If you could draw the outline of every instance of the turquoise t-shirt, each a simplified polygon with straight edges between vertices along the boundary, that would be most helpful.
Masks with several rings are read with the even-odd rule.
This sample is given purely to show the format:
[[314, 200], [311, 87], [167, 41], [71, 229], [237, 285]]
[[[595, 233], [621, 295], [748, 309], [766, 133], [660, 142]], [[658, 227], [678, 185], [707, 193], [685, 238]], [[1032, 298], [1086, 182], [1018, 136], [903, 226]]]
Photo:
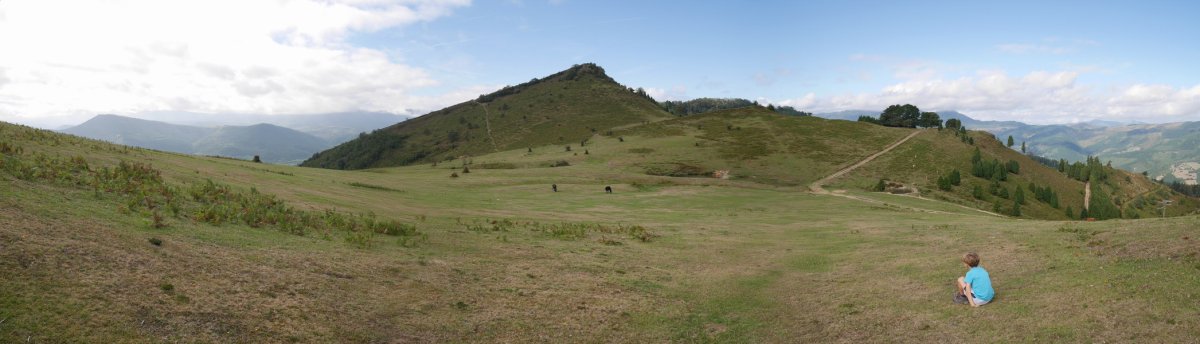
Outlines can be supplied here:
[[969, 269], [964, 278], [964, 282], [970, 285], [970, 286], [975, 298], [990, 302], [995, 295], [988, 272], [983, 268], [978, 266]]

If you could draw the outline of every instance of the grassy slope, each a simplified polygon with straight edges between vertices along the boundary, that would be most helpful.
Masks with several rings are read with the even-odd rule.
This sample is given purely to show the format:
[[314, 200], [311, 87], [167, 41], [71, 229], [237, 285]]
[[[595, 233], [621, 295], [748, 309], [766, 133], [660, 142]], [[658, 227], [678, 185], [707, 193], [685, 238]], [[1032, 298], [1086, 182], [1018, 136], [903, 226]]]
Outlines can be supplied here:
[[[730, 170], [733, 180], [746, 180], [767, 184], [790, 186], [806, 185], [866, 157], [901, 138], [906, 134], [905, 130], [854, 122], [828, 120], [814, 117], [796, 117], [780, 115], [761, 107], [744, 108], [718, 111], [650, 124], [616, 133], [620, 135], [632, 135], [673, 143], [668, 145], [629, 143], [631, 155], [619, 158], [629, 164], [647, 168], [668, 168], [672, 165], [687, 165], [696, 166], [705, 171]], [[654, 150], [643, 154], [637, 148], [648, 148]]]
[[[116, 201], [73, 188], [25, 182], [0, 174], [0, 256], [0, 283], [0, 341], [186, 342], [253, 341], [553, 341], [655, 342], [938, 341], [1186, 341], [1200, 335], [1200, 304], [1191, 292], [1199, 285], [1195, 217], [1079, 223], [999, 219], [921, 199], [888, 196], [884, 205], [757, 186], [749, 181], [645, 176], [622, 162], [629, 146], [644, 145], [667, 152], [671, 138], [596, 139], [587, 156], [547, 146], [477, 157], [471, 173], [452, 179], [447, 167], [416, 166], [352, 172], [265, 165], [136, 150], [69, 138], [31, 140], [12, 133], [26, 129], [4, 125], [0, 138], [32, 150], [86, 156], [95, 164], [110, 164], [120, 159], [146, 161], [163, 170], [170, 183], [206, 178], [276, 194], [291, 202], [314, 208], [338, 207], [416, 223], [429, 239], [414, 248], [380, 237], [373, 248], [359, 249], [337, 239], [297, 236], [242, 226], [211, 226], [175, 219], [167, 229], [150, 229], [142, 218], [115, 213]], [[573, 241], [518, 226], [497, 232], [476, 232], [461, 223], [482, 224], [493, 218], [519, 222], [640, 224], [661, 237], [645, 243], [618, 235], [595, 233]], [[1000, 294], [995, 303], [976, 310], [950, 304], [950, 282], [963, 271], [956, 257], [968, 249], [980, 252]], [[488, 162], [510, 162], [516, 169], [479, 169]], [[570, 167], [547, 168], [543, 161], [570, 160]], [[146, 243], [149, 236], [165, 239], [163, 248]], [[935, 208], [952, 214], [916, 212], [911, 208]], [[601, 193], [603, 185], [614, 185], [612, 196]], [[349, 185], [354, 182], [384, 187], [388, 190]], [[549, 183], [559, 183], [561, 193], [550, 193]]]
[[420, 162], [439, 161], [506, 150], [553, 144], [576, 144], [598, 132], [604, 133], [614, 128], [663, 119], [670, 116], [650, 99], [638, 95], [609, 78], [599, 66], [584, 64], [546, 77], [538, 81], [499, 90], [482, 102], [475, 100], [465, 102], [379, 130], [314, 156], [302, 165], [313, 167], [356, 169], [370, 167], [394, 166]]
[[[979, 185], [986, 190], [991, 181], [972, 176], [970, 157], [977, 146], [985, 160], [1018, 161], [1022, 171], [1017, 174], [1010, 174], [1008, 180], [1001, 183], [1013, 195], [1017, 187], [1024, 188], [1026, 203], [1021, 209], [1023, 218], [1066, 219], [1064, 209], [1069, 206], [1077, 214], [1083, 207], [1083, 183], [1069, 178], [1056, 170], [1037, 163], [1017, 152], [1008, 148], [989, 134], [980, 132], [970, 132], [977, 145], [965, 144], [950, 132], [929, 130], [889, 154], [879, 158], [838, 181], [837, 186], [855, 189], [868, 189], [881, 178], [901, 181], [917, 186], [924, 196], [991, 211], [994, 201], [1000, 200], [1006, 213], [1011, 209], [1012, 201], [987, 194], [983, 200], [977, 200], [972, 195], [973, 186]], [[1174, 215], [1188, 214], [1200, 207], [1195, 200], [1170, 191], [1161, 185], [1153, 183], [1142, 176], [1115, 170], [1108, 183], [1096, 185], [1099, 189], [1125, 202], [1126, 217], [1145, 217], [1154, 215], [1147, 199], [1170, 198], [1181, 205], [1168, 210]], [[1060, 208], [1056, 209], [1036, 200], [1028, 188], [1030, 181], [1041, 187], [1050, 186], [1060, 198]], [[945, 175], [957, 168], [962, 175], [962, 184], [947, 192], [936, 189], [936, 181], [939, 176]], [[1140, 197], [1144, 202], [1129, 202]], [[1141, 208], [1133, 206], [1140, 203]]]

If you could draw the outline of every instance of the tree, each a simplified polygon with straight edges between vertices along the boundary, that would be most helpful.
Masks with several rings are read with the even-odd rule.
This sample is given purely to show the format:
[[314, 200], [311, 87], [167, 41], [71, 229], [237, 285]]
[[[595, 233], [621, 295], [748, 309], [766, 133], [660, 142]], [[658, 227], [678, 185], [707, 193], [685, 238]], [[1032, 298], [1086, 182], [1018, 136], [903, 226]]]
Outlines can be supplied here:
[[926, 128], [942, 128], [943, 126], [942, 120], [941, 120], [939, 115], [935, 112], [921, 112], [920, 115], [919, 126]]
[[951, 119], [947, 119], [945, 122], [945, 127], [949, 129], [954, 129], [956, 130], [962, 127], [962, 123], [961, 120], [952, 118]]
[[1064, 214], [1070, 219], [1074, 219], [1075, 214], [1072, 208], [1073, 207], [1068, 206], [1065, 210]]
[[1007, 146], [1010, 147], [1010, 148], [1014, 146], [1014, 138], [1010, 135], [1009, 134], [1007, 141]]
[[1018, 187], [1016, 188], [1015, 189], [1014, 195], [1013, 197], [1017, 204], [1024, 204], [1025, 202], [1023, 189]]
[[886, 182], [882, 179], [881, 178], [875, 186], [874, 185], [873, 191], [880, 192], [884, 191], [886, 187]]
[[1024, 141], [1022, 141], [1021, 146], [1021, 150], [1023, 154], [1027, 153], [1026, 146], [1026, 142]]
[[961, 176], [960, 172], [956, 169], [955, 169], [949, 174], [949, 179], [952, 185], [957, 186], [961, 184]]
[[1008, 172], [1016, 174], [1019, 174], [1020, 170], [1020, 167], [1018, 162], [1014, 160], [1010, 160], [1006, 165]]
[[1011, 215], [1015, 217], [1020, 217], [1021, 215], [1021, 211], [1020, 209], [1021, 203], [1015, 200], [1012, 206], [1012, 208]]
[[937, 184], [938, 188], [944, 191], [950, 191], [952, 187], [952, 185], [948, 176], [942, 176], [937, 179]]
[[883, 125], [891, 127], [902, 127], [915, 128], [920, 120], [921, 114], [920, 110], [916, 106], [909, 104], [903, 105], [892, 105], [887, 108], [880, 114], [879, 121]]
[[975, 185], [972, 193], [973, 197], [980, 200], [984, 199], [984, 195], [983, 188], [979, 185]]

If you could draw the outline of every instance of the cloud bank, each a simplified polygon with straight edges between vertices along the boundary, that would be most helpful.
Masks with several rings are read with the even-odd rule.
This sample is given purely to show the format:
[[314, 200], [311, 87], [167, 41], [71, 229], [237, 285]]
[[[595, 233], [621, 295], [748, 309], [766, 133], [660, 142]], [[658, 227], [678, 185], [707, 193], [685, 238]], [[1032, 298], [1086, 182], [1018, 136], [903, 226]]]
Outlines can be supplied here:
[[1098, 119], [1134, 121], [1184, 121], [1200, 119], [1200, 85], [1189, 88], [1183, 88], [1166, 85], [1135, 85], [1105, 89], [1099, 89], [1078, 84], [1079, 71], [1037, 71], [1022, 75], [1012, 75], [1003, 71], [983, 70], [971, 76], [950, 79], [927, 74], [911, 75], [874, 93], [862, 93], [825, 96], [811, 93], [777, 102], [782, 105], [788, 105], [817, 112], [828, 112], [844, 110], [881, 110], [889, 105], [911, 103], [924, 109], [959, 110], [979, 119], [996, 120], [1016, 120], [1029, 123], [1067, 123]]
[[38, 118], [56, 116], [82, 116], [105, 112], [126, 113], [160, 110], [257, 113], [313, 113], [354, 110], [402, 113], [412, 109], [443, 105], [437, 96], [414, 96], [416, 90], [437, 85], [438, 81], [424, 70], [404, 64], [400, 56], [373, 49], [352, 46], [345, 41], [354, 32], [369, 32], [431, 21], [451, 14], [457, 8], [470, 5], [470, 0], [414, 0], [170, 1], [148, 0], [103, 1], [6, 1], [0, 4], [0, 77], [0, 118]]

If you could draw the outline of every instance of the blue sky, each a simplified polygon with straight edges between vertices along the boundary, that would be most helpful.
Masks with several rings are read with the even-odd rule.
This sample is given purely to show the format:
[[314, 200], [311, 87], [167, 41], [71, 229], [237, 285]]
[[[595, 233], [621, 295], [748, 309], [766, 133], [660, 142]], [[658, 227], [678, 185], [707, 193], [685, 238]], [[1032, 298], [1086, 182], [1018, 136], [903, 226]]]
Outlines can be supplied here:
[[981, 119], [1014, 119], [1036, 123], [1066, 123], [1097, 119], [1155, 122], [1200, 120], [1200, 44], [1196, 2], [982, 2], [795, 1], [639, 1], [299, 0], [286, 3], [217, 1], [194, 7], [143, 0], [122, 7], [105, 2], [75, 18], [55, 9], [54, 1], [0, 3], [0, 44], [25, 52], [0, 59], [0, 120], [74, 119], [100, 112], [188, 111], [211, 113], [305, 113], [357, 110], [420, 114], [584, 62], [599, 63], [620, 83], [649, 89], [659, 100], [704, 97], [742, 97], [819, 112], [855, 109], [877, 110], [894, 103], [912, 103], [928, 110], [958, 110]]

